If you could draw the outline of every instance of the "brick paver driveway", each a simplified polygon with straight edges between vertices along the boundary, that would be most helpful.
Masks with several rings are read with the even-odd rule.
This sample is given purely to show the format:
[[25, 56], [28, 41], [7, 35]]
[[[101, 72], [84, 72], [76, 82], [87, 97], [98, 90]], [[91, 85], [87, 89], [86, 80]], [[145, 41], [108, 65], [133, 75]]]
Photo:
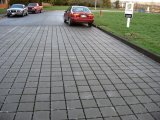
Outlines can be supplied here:
[[[160, 120], [160, 64], [155, 62], [120, 42], [108, 35], [93, 27], [89, 28], [85, 26], [81, 25], [70, 27], [63, 23], [62, 14], [61, 12], [52, 12], [48, 13], [38, 14], [37, 22], [34, 22], [34, 14], [28, 16], [23, 18], [5, 18], [0, 20], [0, 120], [81, 120]], [[56, 21], [54, 18], [54, 23], [48, 18], [53, 15], [57, 20], [57, 26]], [[26, 24], [19, 22], [32, 17], [30, 24], [28, 20], [26, 20]], [[42, 23], [42, 25], [37, 24]]]

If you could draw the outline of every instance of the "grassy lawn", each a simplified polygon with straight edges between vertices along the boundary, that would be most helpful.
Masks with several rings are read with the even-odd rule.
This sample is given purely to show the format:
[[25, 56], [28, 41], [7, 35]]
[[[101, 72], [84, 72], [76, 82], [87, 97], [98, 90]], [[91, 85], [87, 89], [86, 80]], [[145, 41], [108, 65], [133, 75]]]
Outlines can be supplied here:
[[0, 14], [5, 14], [6, 13], [6, 9], [1, 9], [0, 7]]
[[[48, 10], [46, 11], [53, 10], [68, 10], [66, 9], [70, 6], [44, 6], [44, 10]], [[97, 7], [96, 9], [98, 10], [116, 10], [118, 9], [113, 9], [101, 8]], [[91, 10], [95, 10], [95, 9], [94, 7], [90, 7]]]
[[66, 9], [70, 6], [44, 6], [44, 10], [50, 11], [51, 10], [68, 10]]
[[97, 14], [95, 11], [95, 24], [100, 27], [117, 35], [127, 39], [131, 42], [135, 44], [160, 56], [160, 14], [156, 14], [138, 13], [134, 13], [133, 19], [131, 20], [131, 24], [130, 28], [126, 28], [126, 19], [123, 12], [103, 12], [103, 14], [101, 17], [98, 12]]

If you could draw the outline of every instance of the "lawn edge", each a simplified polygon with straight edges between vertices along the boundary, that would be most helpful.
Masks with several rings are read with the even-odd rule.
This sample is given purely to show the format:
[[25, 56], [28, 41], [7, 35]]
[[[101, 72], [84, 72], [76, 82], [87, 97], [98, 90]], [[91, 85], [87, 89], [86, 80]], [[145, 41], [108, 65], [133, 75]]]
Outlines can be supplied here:
[[95, 24], [92, 25], [97, 28], [103, 32], [107, 34], [120, 41], [134, 49], [139, 52], [150, 58], [155, 61], [159, 63], [160, 63], [160, 56], [157, 55], [149, 51], [134, 44], [130, 42], [126, 39], [116, 35], [108, 31], [103, 29], [103, 28], [100, 27]]
[[0, 14], [0, 19], [1, 19], [7, 16], [6, 14]]

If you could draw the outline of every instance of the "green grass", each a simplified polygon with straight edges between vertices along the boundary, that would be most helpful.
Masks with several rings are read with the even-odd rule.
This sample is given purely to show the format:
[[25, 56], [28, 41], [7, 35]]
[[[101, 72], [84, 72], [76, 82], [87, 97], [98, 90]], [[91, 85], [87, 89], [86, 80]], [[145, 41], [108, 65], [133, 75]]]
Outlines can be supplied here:
[[[44, 6], [44, 10], [50, 11], [51, 10], [68, 10], [66, 9], [70, 6]], [[117, 9], [113, 9], [103, 8], [97, 7], [96, 10], [116, 10], [117, 12]], [[95, 10], [95, 8], [94, 7], [90, 7], [89, 6], [90, 10]]]
[[6, 13], [6, 9], [1, 9], [0, 7], [0, 14], [5, 14]]
[[[110, 8], [107, 8], [103, 7], [105, 8], [101, 7], [97, 7], [96, 10], [105, 10], [118, 11], [123, 11], [123, 9]], [[89, 6], [90, 10], [95, 10], [95, 7], [90, 7]]]
[[134, 13], [133, 19], [131, 21], [130, 28], [126, 28], [126, 18], [124, 17], [124, 13], [120, 12], [103, 12], [103, 15], [101, 16], [100, 17], [99, 13], [94, 13], [95, 15], [95, 24], [106, 30], [111, 32], [114, 34], [127, 39], [129, 41], [135, 44], [160, 56], [160, 14], [154, 14], [138, 13]]
[[53, 10], [67, 10], [69, 6], [44, 6], [44, 10], [50, 11]]

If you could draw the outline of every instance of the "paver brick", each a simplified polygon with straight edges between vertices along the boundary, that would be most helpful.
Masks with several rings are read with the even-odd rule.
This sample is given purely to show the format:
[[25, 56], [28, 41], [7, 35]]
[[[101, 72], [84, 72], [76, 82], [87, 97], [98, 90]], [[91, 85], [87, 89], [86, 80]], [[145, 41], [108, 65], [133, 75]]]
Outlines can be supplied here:
[[16, 115], [15, 120], [23, 120], [21, 119], [26, 120], [31, 120], [32, 116], [32, 112], [17, 112]]
[[[78, 109], [78, 108], [82, 109], [82, 106], [80, 100], [71, 100], [67, 101], [67, 109]], [[85, 107], [84, 105], [83, 107]], [[82, 102], [83, 102], [83, 101], [82, 100]]]
[[95, 101], [93, 100], [82, 100], [83, 107], [86, 108], [92, 108], [97, 107], [97, 105]]
[[136, 105], [131, 105], [131, 107], [134, 113], [147, 113], [147, 109], [141, 104], [134, 104]]
[[51, 111], [51, 119], [54, 120], [62, 120], [65, 119], [63, 120], [67, 119], [67, 114], [66, 110], [58, 110], [54, 111]]
[[18, 103], [9, 103], [7, 104], [3, 104], [1, 111], [8, 112], [16, 112], [18, 105]]
[[150, 112], [155, 112], [158, 111], [156, 112], [160, 111], [160, 107], [159, 107], [154, 103], [146, 103], [148, 104], [144, 104], [145, 108]]
[[100, 108], [100, 109], [103, 116], [104, 117], [109, 117], [118, 116], [116, 111], [115, 108], [111, 107], [104, 107]]
[[86, 118], [95, 118], [102, 117], [100, 112], [98, 108], [87, 108], [89, 109], [84, 109], [86, 116]]
[[154, 118], [148, 113], [144, 113], [146, 114], [138, 114], [137, 116], [139, 120], [154, 120]]
[[13, 120], [15, 115], [15, 113], [0, 113], [0, 119], [3, 120]]
[[[146, 57], [124, 44], [108, 35], [93, 27], [88, 28], [84, 25], [81, 26], [69, 27], [63, 24], [63, 19], [59, 19], [62, 23], [59, 25], [50, 25], [44, 21], [44, 26], [34, 22], [34, 25], [28, 25], [20, 26], [21, 22], [11, 21], [16, 24], [7, 26], [5, 26], [11, 22], [6, 22], [0, 21], [0, 101], [0, 120], [45, 120], [70, 120], [72, 119], [87, 120], [159, 120], [160, 104], [159, 98], [160, 92], [159, 88], [160, 84], [160, 65]], [[47, 15], [54, 12], [46, 12], [40, 15], [40, 16], [45, 14], [47, 19], [48, 19]], [[30, 22], [24, 22], [24, 24], [28, 24]], [[51, 23], [56, 23], [55, 21]]]
[[129, 115], [125, 116], [121, 116], [122, 120], [138, 120], [138, 118], [134, 115]]
[[68, 109], [68, 115], [69, 119], [78, 119], [85, 118], [84, 114], [82, 109]]
[[49, 116], [50, 112], [48, 111], [36, 111], [35, 113], [34, 111], [33, 120], [50, 120]]
[[36, 102], [35, 105], [34, 110], [37, 111], [47, 111], [48, 110], [49, 112], [50, 108], [50, 103], [48, 102]]
[[111, 101], [113, 105], [117, 106], [118, 105], [126, 105], [125, 101], [121, 98], [110, 98]]
[[133, 113], [129, 107], [127, 106], [116, 106], [116, 109], [119, 115], [129, 115], [133, 114]]
[[23, 112], [23, 111], [26, 112], [32, 112], [33, 111], [34, 103], [20, 103], [18, 109], [18, 111]]

